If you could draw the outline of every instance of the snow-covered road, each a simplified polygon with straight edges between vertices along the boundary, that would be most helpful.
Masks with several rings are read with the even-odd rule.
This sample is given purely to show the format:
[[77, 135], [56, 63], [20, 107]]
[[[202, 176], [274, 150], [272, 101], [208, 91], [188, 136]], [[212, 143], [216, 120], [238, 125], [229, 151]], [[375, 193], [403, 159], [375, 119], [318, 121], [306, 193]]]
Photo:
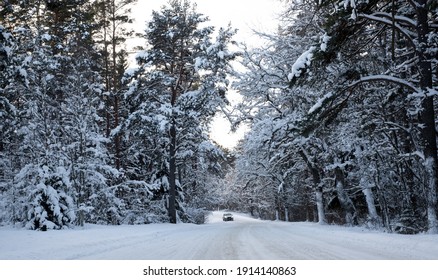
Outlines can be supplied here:
[[262, 221], [235, 214], [235, 222], [223, 222], [221, 218], [222, 212], [214, 212], [208, 223], [203, 225], [181, 224], [176, 225], [162, 224], [131, 226], [104, 226], [88, 225], [83, 229], [42, 232], [4, 228], [0, 228], [0, 259], [41, 259], [45, 260], [60, 259], [95, 259], [102, 260], [111, 259], [122, 260], [167, 259], [199, 260], [206, 259], [339, 259], [431, 259], [438, 260], [438, 235], [424, 235], [408, 236], [373, 232], [359, 228], [349, 228], [337, 226], [323, 226], [312, 223], [293, 223]]

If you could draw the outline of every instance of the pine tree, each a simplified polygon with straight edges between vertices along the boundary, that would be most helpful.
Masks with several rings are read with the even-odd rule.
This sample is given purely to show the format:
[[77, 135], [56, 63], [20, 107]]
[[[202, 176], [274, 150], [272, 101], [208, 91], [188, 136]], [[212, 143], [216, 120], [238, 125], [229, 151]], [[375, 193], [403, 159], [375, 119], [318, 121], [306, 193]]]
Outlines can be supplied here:
[[18, 138], [16, 133], [17, 117], [17, 103], [18, 97], [11, 88], [14, 86], [12, 82], [16, 76], [16, 67], [15, 51], [17, 47], [15, 40], [11, 32], [0, 24], [0, 72], [2, 73], [0, 76], [0, 206], [1, 212], [0, 219], [0, 223], [7, 222], [15, 215], [8, 210], [7, 198], [10, 194], [12, 187], [14, 175], [18, 168], [18, 163], [17, 146]]
[[211, 37], [214, 31], [212, 27], [199, 27], [208, 20], [196, 11], [194, 5], [187, 1], [170, 1], [169, 6], [165, 7], [159, 12], [154, 11], [145, 34], [149, 47], [137, 57], [141, 68], [136, 74], [137, 78], [134, 85], [137, 89], [126, 94], [131, 99], [144, 101], [149, 100], [148, 104], [142, 104], [128, 118], [129, 123], [136, 116], [141, 118], [148, 123], [154, 124], [153, 130], [157, 131], [158, 135], [148, 136], [150, 141], [154, 142], [161, 163], [155, 173], [155, 178], [161, 177], [162, 184], [160, 188], [168, 195], [167, 207], [171, 223], [177, 223], [177, 209], [184, 220], [183, 202], [176, 198], [182, 196], [182, 180], [183, 170], [193, 170], [188, 168], [198, 166], [201, 148], [207, 139], [205, 132], [212, 117], [222, 104], [226, 103], [225, 94], [228, 85], [227, 74], [230, 70], [229, 62], [235, 58], [237, 54], [227, 49], [235, 32], [231, 27], [219, 30], [216, 41], [212, 42]]
[[105, 101], [104, 115], [105, 119], [105, 129], [106, 137], [111, 138], [113, 142], [109, 147], [112, 154], [115, 168], [119, 170], [123, 167], [122, 160], [122, 141], [119, 134], [110, 132], [119, 126], [125, 116], [123, 114], [123, 107], [121, 94], [122, 88], [121, 79], [126, 66], [126, 53], [124, 43], [133, 35], [133, 31], [128, 27], [133, 20], [129, 15], [133, 4], [138, 0], [100, 0], [95, 2], [94, 7], [96, 15], [96, 19], [101, 29], [97, 33], [97, 42], [100, 47], [101, 56], [102, 75], [104, 79], [105, 90], [102, 94], [102, 97]]
[[13, 11], [5, 22], [10, 25], [15, 43], [10, 47], [6, 65], [9, 73], [6, 77], [8, 83], [1, 87], [10, 98], [15, 113], [8, 116], [9, 120], [15, 118], [13, 133], [9, 133], [9, 138], [16, 140], [6, 142], [9, 152], [8, 158], [14, 159], [13, 167], [10, 162], [7, 194], [9, 221], [25, 224], [28, 228], [45, 230], [53, 228], [58, 229], [78, 223], [91, 222], [120, 223], [120, 211], [112, 211], [122, 207], [112, 188], [108, 187], [109, 179], [117, 176], [117, 172], [108, 165], [108, 156], [105, 145], [107, 141], [99, 132], [99, 118], [96, 112], [100, 104], [98, 96], [103, 92], [97, 61], [98, 54], [93, 41], [96, 26], [93, 21], [92, 4], [87, 1], [50, 1], [46, 2], [32, 2], [20, 7], [13, 4]]

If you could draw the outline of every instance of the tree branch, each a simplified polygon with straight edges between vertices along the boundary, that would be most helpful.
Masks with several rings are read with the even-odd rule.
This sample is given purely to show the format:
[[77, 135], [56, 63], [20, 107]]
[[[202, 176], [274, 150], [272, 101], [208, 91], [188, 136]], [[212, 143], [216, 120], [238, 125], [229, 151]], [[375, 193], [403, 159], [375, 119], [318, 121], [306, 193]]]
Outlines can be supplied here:
[[416, 34], [407, 30], [398, 24], [394, 23], [391, 19], [382, 18], [381, 16], [376, 16], [375, 14], [371, 15], [363, 14], [360, 14], [356, 15], [360, 18], [363, 18], [381, 23], [388, 25], [396, 29], [406, 37], [409, 41], [414, 49], [416, 49], [416, 48], [413, 37], [415, 37]]
[[[394, 19], [398, 22], [406, 24], [411, 27], [414, 28], [416, 28], [417, 24], [418, 23], [414, 20], [403, 16], [394, 16]], [[388, 13], [380, 12], [377, 12], [372, 14], [372, 16], [375, 16], [385, 18], [392, 20], [392, 15]]]
[[405, 80], [395, 77], [387, 75], [372, 75], [374, 76], [370, 76], [364, 77], [354, 82], [347, 87], [347, 89], [353, 88], [363, 83], [370, 82], [378, 82], [380, 81], [394, 83], [407, 88], [411, 90], [416, 93], [420, 93], [423, 91], [422, 90], [416, 87], [411, 83]]

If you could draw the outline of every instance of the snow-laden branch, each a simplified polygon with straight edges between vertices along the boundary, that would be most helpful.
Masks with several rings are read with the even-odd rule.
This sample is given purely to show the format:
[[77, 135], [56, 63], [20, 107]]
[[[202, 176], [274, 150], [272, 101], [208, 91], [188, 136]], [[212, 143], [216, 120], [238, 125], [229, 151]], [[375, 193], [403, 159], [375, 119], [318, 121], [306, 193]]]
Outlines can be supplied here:
[[288, 76], [289, 81], [293, 81], [291, 80], [295, 77], [298, 77], [305, 71], [306, 67], [310, 66], [313, 56], [313, 52], [317, 49], [313, 46], [308, 50], [306, 51], [302, 54], [300, 56], [295, 62], [292, 66], [292, 70], [290, 74]]
[[380, 16], [378, 16], [375, 14], [371, 15], [365, 14], [358, 14], [357, 16], [360, 18], [364, 18], [378, 22], [388, 25], [389, 25], [395, 28], [407, 38], [415, 48], [414, 39], [412, 38], [416, 36], [416, 34], [415, 33], [408, 30], [397, 23], [392, 21], [392, 19], [388, 19], [384, 17]]
[[400, 157], [405, 157], [409, 158], [413, 157], [417, 157], [424, 161], [425, 159], [424, 153], [420, 151], [415, 151], [411, 153], [409, 153], [399, 154]]
[[364, 77], [354, 82], [347, 87], [347, 89], [356, 87], [357, 85], [368, 82], [377, 82], [382, 81], [387, 82], [394, 83], [407, 88], [411, 90], [415, 93], [420, 93], [423, 91], [422, 90], [418, 88], [413, 84], [405, 80], [395, 77], [388, 75], [374, 75], [370, 76]]
[[309, 109], [308, 114], [311, 114], [322, 107], [324, 102], [330, 98], [334, 97], [333, 96], [333, 93], [329, 92], [330, 93], [325, 94], [322, 98], [318, 99], [318, 101]]
[[[432, 90], [424, 91], [418, 88], [413, 84], [405, 80], [395, 77], [387, 75], [373, 75], [369, 76], [363, 77], [356, 81], [348, 85], [335, 95], [337, 96], [348, 91], [353, 90], [357, 86], [364, 83], [375, 82], [387, 82], [399, 85], [403, 87], [407, 88], [413, 92], [408, 96], [416, 96], [433, 95], [436, 91]], [[333, 93], [327, 93], [321, 98], [309, 109], [308, 114], [311, 115], [318, 112], [325, 106], [324, 104], [335, 96]], [[349, 96], [347, 96], [344, 101], [343, 101], [327, 112], [333, 111], [342, 110], [345, 103], [349, 98]], [[319, 119], [324, 118], [331, 114], [326, 112], [319, 117]], [[311, 125], [307, 126], [306, 130], [312, 130], [315, 128]]]
[[393, 18], [393, 15], [389, 13], [379, 12], [378, 12], [371, 14], [374, 16], [390, 19], [392, 23], [392, 19], [393, 19], [400, 23], [406, 24], [413, 28], [416, 28], [417, 24], [418, 23], [414, 20], [410, 18], [403, 16], [395, 15]]

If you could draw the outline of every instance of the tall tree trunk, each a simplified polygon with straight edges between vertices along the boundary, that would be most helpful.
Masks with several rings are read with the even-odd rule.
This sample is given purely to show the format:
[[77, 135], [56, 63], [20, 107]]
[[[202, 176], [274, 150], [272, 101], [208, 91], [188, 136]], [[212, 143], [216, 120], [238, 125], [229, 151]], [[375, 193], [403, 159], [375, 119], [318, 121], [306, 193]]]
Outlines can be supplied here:
[[372, 191], [370, 187], [368, 186], [364, 186], [362, 181], [361, 184], [361, 188], [363, 193], [365, 197], [366, 202], [368, 211], [368, 216], [369, 222], [373, 227], [376, 226], [380, 226], [380, 218], [377, 212], [374, 196]]
[[172, 120], [170, 131], [170, 143], [169, 158], [170, 156], [169, 163], [169, 202], [168, 209], [170, 221], [171, 223], [176, 224], [177, 221], [176, 216], [176, 127], [175, 122], [176, 121]]
[[428, 36], [430, 32], [428, 22], [428, 15], [427, 0], [416, 0], [416, 4], [418, 41], [417, 52], [419, 60], [418, 64], [420, 71], [420, 86], [426, 96], [422, 102], [422, 110], [420, 113], [420, 121], [422, 126], [421, 133], [424, 157], [424, 163], [426, 178], [426, 192], [427, 210], [428, 232], [433, 233], [438, 233], [437, 208], [437, 150], [435, 120], [433, 101], [433, 96], [427, 96], [428, 89], [432, 89], [432, 67], [430, 54], [428, 54]]
[[348, 195], [345, 190], [345, 177], [344, 173], [341, 169], [340, 167], [336, 167], [335, 170], [335, 181], [336, 186], [337, 196], [341, 205], [341, 206], [345, 213], [345, 219], [347, 224], [351, 226], [357, 223], [356, 218], [356, 210], [352, 201]]
[[378, 202], [380, 206], [383, 223], [384, 227], [387, 228], [388, 231], [392, 232], [391, 222], [388, 204], [387, 201], [385, 194], [384, 187], [383, 187], [380, 182], [381, 176], [379, 169], [381, 168], [376, 160], [376, 164], [375, 168], [377, 172], [376, 173], [374, 177], [374, 183], [376, 187], [377, 191]]
[[[106, 1], [102, 1], [102, 11], [103, 33], [104, 55], [104, 62], [105, 66], [104, 68], [105, 92], [108, 94], [110, 91], [109, 62], [108, 49], [108, 36], [107, 31], [108, 33], [107, 16], [107, 8]], [[105, 132], [106, 137], [110, 136], [111, 122], [110, 115], [111, 99], [109, 95], [104, 96], [105, 104], [105, 119], [106, 123]]]
[[321, 185], [320, 173], [319, 172], [316, 166], [312, 163], [304, 150], [301, 150], [299, 153], [306, 163], [312, 175], [315, 192], [316, 206], [317, 206], [318, 222], [320, 224], [326, 224], [327, 222], [325, 214], [323, 198], [323, 189]]
[[[177, 220], [176, 209], [176, 153], [176, 140], [177, 136], [176, 129], [176, 122], [174, 112], [172, 112], [171, 121], [171, 125], [169, 133], [170, 135], [169, 161], [169, 200], [168, 211], [170, 222], [176, 224]], [[176, 87], [172, 89], [171, 104], [172, 108], [175, 106], [178, 95], [178, 91]]]
[[324, 205], [323, 200], [323, 189], [321, 186], [317, 186], [315, 190], [316, 201], [318, 217], [318, 223], [321, 224], [326, 224], [327, 222], [325, 215]]
[[[117, 73], [117, 34], [116, 29], [117, 31], [116, 20], [116, 5], [115, 0], [113, 0], [111, 4], [112, 6], [112, 42], [111, 40], [112, 46], [112, 84], [113, 82], [112, 89], [114, 101], [114, 128], [118, 127], [119, 123], [119, 101], [118, 97], [119, 83]], [[120, 169], [120, 137], [117, 133], [114, 137], [115, 161], [116, 169]]]

